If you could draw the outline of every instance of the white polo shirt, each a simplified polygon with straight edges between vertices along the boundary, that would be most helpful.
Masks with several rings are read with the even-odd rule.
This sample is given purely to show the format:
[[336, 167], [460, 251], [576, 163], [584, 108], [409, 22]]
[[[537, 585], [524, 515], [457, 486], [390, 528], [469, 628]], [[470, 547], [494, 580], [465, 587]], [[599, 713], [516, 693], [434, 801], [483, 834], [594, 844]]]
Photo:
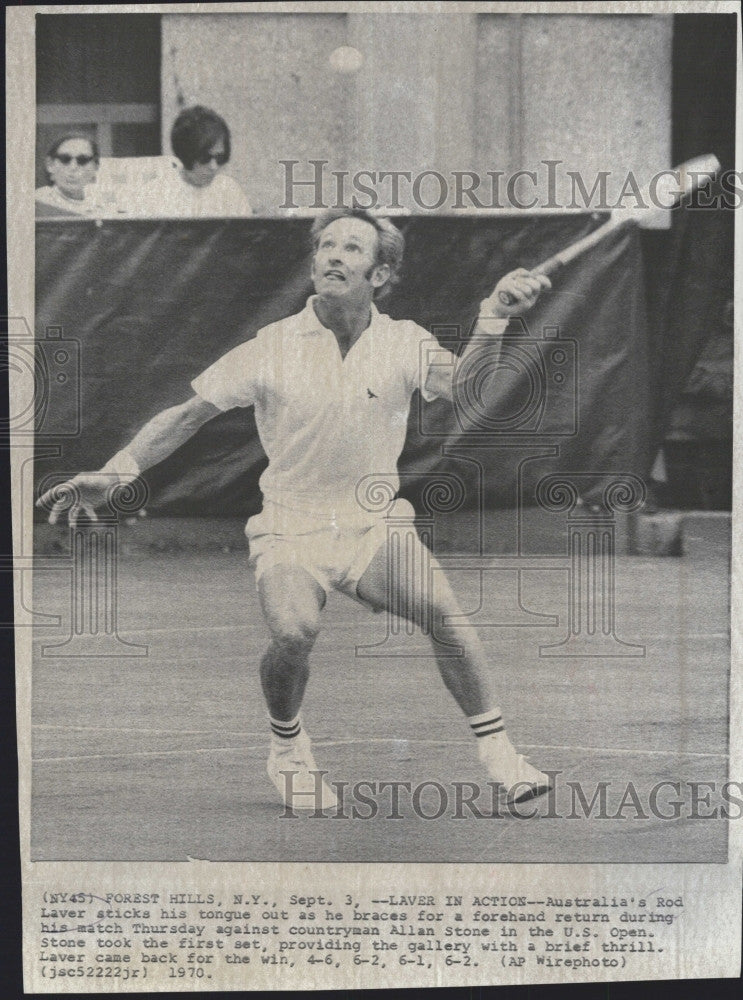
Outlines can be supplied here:
[[[261, 329], [255, 338], [231, 350], [192, 382], [194, 392], [222, 410], [253, 405], [258, 432], [269, 463], [259, 482], [266, 502], [326, 517], [366, 517], [378, 507], [382, 494], [396, 495], [399, 487], [397, 462], [405, 442], [411, 396], [417, 387], [428, 400], [436, 395], [425, 387], [433, 348], [441, 358], [441, 349], [431, 334], [413, 322], [394, 320], [371, 307], [371, 323], [343, 359], [334, 333], [322, 325], [315, 313], [311, 296], [303, 312]], [[386, 484], [372, 496], [370, 476]]]

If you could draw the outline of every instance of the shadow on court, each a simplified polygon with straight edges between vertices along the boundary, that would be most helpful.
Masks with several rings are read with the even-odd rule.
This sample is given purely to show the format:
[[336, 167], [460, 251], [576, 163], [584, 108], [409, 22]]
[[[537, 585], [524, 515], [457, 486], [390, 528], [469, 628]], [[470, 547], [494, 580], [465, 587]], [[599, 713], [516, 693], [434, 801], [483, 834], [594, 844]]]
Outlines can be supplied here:
[[[617, 635], [645, 647], [645, 656], [596, 659], [539, 656], [539, 646], [558, 641], [567, 631], [565, 580], [559, 573], [525, 574], [519, 601], [537, 614], [557, 616], [558, 625], [483, 628], [482, 633], [501, 695], [501, 705], [512, 739], [541, 768], [556, 772], [555, 794], [521, 806], [516, 817], [494, 800], [465, 720], [444, 688], [424, 637], [402, 633], [385, 643], [387, 621], [340, 597], [330, 597], [315, 652], [304, 714], [319, 767], [343, 787], [343, 807], [336, 814], [287, 816], [265, 772], [269, 736], [256, 667], [266, 636], [245, 554], [128, 555], [119, 560], [119, 635], [148, 647], [145, 657], [63, 657], [55, 649], [40, 655], [41, 644], [58, 642], [70, 633], [69, 572], [37, 571], [34, 600], [37, 611], [62, 615], [62, 627], [37, 629], [33, 678], [32, 859], [39, 860], [430, 861], [491, 862], [723, 862], [727, 855], [727, 825], [721, 817], [720, 789], [727, 779], [728, 681], [728, 556], [725, 537], [710, 545], [701, 526], [681, 559], [622, 557], [616, 561]], [[470, 574], [451, 575], [466, 612], [475, 615], [482, 598]], [[504, 573], [496, 578], [504, 590], [515, 585]]]

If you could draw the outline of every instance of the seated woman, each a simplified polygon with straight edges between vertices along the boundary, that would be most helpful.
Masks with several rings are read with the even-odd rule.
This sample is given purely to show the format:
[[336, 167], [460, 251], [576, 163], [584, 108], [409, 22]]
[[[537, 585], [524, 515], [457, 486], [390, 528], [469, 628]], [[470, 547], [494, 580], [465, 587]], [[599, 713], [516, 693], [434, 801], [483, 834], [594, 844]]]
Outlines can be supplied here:
[[66, 213], [87, 215], [95, 214], [98, 208], [96, 193], [96, 180], [99, 161], [99, 153], [97, 145], [93, 140], [83, 134], [67, 134], [58, 139], [49, 150], [45, 162], [46, 170], [50, 180], [50, 185], [37, 189], [35, 193], [38, 214], [53, 214]]
[[252, 209], [240, 185], [232, 178], [222, 173], [222, 169], [229, 160], [231, 152], [230, 131], [223, 118], [210, 109], [198, 105], [183, 110], [176, 119], [171, 130], [171, 147], [178, 161], [143, 189], [135, 204], [129, 207], [131, 212], [156, 216], [197, 218], [214, 217], [247, 216], [252, 214]]

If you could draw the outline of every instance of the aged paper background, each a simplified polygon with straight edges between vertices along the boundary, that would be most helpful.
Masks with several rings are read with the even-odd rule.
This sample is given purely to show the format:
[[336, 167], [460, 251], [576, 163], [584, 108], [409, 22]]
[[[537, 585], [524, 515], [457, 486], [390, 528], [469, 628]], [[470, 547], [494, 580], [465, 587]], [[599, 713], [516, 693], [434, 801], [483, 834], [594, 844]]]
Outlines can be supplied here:
[[[727, 848], [705, 864], [705, 848], [680, 863], [647, 860], [644, 841], [650, 825], [628, 819], [626, 837], [613, 862], [585, 864], [560, 860], [560, 835], [542, 840], [537, 862], [506, 848], [505, 855], [437, 862], [434, 850], [428, 863], [334, 860], [317, 854], [288, 861], [239, 859], [221, 860], [35, 860], [32, 850], [32, 756], [38, 756], [32, 737], [33, 633], [30, 625], [29, 553], [34, 553], [29, 472], [33, 442], [17, 434], [12, 441], [14, 551], [17, 560], [16, 619], [18, 733], [23, 891], [25, 989], [29, 992], [83, 993], [108, 991], [388, 987], [545, 983], [736, 976], [740, 973], [742, 828], [739, 783], [733, 790], [730, 821], [697, 819], [726, 825]], [[9, 180], [8, 255], [11, 319], [34, 318], [34, 139], [35, 89], [34, 13], [65, 13], [65, 7], [9, 8], [7, 17], [8, 137], [15, 169]], [[729, 761], [725, 781], [741, 782], [740, 568], [740, 544], [733, 552], [732, 668], [729, 691]], [[548, 13], [555, 18], [582, 13], [733, 13], [735, 4], [498, 5], [498, 13]], [[209, 14], [245, 13], [245, 4], [117, 6], [116, 13], [193, 14], [208, 7]], [[712, 781], [717, 796], [721, 774], [719, 746], [698, 754], [695, 782]], [[250, 12], [346, 12], [345, 4], [254, 4]], [[438, 4], [356, 4], [355, 13], [438, 13]], [[28, 381], [12, 373], [11, 416], [28, 406]], [[129, 777], [135, 785], [157, 775], [158, 757], [144, 755]], [[314, 950], [301, 946], [322, 937], [306, 932], [308, 924], [327, 928], [322, 941], [349, 942], [349, 948]], [[492, 12], [494, 4], [446, 4], [447, 17]], [[102, 727], [115, 718], [117, 700], [127, 698], [125, 682], [112, 689], [111, 714]], [[219, 817], [216, 824], [251, 823], [247, 812]], [[687, 724], [707, 715], [707, 707], [691, 701]], [[84, 740], [66, 760], [70, 772], [85, 755]], [[555, 720], [569, 744], [570, 718]], [[284, 832], [274, 832], [273, 846], [280, 857]], [[740, 414], [740, 361], [737, 357], [736, 404]], [[566, 75], [579, 74], [566, 48]], [[317, 840], [310, 818], [302, 818], [309, 839]], [[496, 822], [522, 824], [526, 833], [530, 821], [507, 817]], [[91, 6], [69, 11], [106, 12], [108, 8]], [[706, 808], [703, 789], [697, 792], [697, 807]], [[382, 927], [379, 936], [355, 931]], [[715, 770], [707, 778], [706, 759]]]

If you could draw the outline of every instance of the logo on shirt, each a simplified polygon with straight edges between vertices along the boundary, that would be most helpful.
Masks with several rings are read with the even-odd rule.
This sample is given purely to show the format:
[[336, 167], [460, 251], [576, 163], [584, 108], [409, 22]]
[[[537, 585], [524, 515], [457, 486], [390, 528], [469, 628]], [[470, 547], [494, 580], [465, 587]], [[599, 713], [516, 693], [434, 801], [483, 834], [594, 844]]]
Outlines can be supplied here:
[[367, 393], [369, 398], [372, 399], [377, 399], [378, 397], [371, 389], [367, 387]]

